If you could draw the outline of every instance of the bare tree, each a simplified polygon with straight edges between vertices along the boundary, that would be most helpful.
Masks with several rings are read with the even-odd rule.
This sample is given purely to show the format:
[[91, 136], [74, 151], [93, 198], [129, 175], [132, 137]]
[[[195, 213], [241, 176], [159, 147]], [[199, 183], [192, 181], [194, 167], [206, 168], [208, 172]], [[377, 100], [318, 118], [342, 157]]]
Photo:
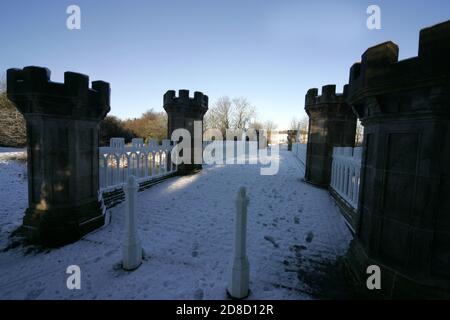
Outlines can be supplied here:
[[271, 144], [273, 142], [271, 141], [273, 130], [274, 132], [277, 128], [278, 127], [277, 124], [270, 120], [267, 120], [264, 124], [264, 129], [266, 130], [267, 134], [267, 140], [268, 144]]
[[230, 99], [226, 96], [223, 97], [219, 98], [212, 108], [210, 108], [205, 116], [204, 121], [204, 129], [219, 129], [222, 133], [225, 138], [226, 130], [230, 129], [232, 120], [232, 104]]
[[271, 120], [267, 120], [264, 124], [264, 129], [268, 131], [267, 132], [275, 131], [277, 128], [278, 127], [276, 123]]
[[249, 129], [259, 130], [264, 129], [264, 125], [263, 123], [258, 121], [259, 120], [253, 120], [249, 125]]
[[305, 131], [306, 133], [308, 132], [309, 124], [309, 118], [305, 116], [300, 120], [300, 131]]
[[294, 116], [291, 120], [289, 128], [289, 130], [298, 130], [296, 131], [300, 130], [300, 121], [295, 117]]
[[298, 141], [302, 143], [306, 143], [308, 131], [309, 121], [307, 117], [302, 117], [300, 120], [294, 117], [291, 121], [290, 126], [290, 130], [294, 130], [297, 131], [298, 137], [297, 136]]
[[227, 96], [225, 96], [218, 99], [216, 103], [210, 108], [204, 118], [204, 130], [211, 129], [219, 129], [225, 138], [227, 129], [248, 129], [256, 116], [255, 108], [249, 103], [247, 99], [243, 97], [231, 99]]
[[236, 98], [232, 100], [233, 108], [233, 129], [248, 129], [249, 124], [254, 117], [256, 116], [256, 112], [254, 107], [250, 104], [246, 98], [240, 97], [241, 98]]
[[304, 117], [300, 119], [293, 117], [290, 124], [290, 130], [296, 130], [300, 132], [301, 131], [307, 131], [308, 125], [309, 122], [307, 117]]

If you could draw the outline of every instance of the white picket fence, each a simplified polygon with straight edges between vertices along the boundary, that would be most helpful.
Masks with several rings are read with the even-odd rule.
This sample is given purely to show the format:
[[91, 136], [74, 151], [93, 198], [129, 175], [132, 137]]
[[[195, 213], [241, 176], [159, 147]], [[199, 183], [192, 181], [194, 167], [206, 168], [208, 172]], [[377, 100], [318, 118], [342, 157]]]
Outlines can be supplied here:
[[298, 142], [292, 144], [292, 151], [295, 156], [302, 162], [303, 166], [307, 165], [306, 164], [306, 158], [307, 144], [302, 144]]
[[134, 175], [139, 183], [171, 174], [177, 171], [177, 167], [170, 159], [170, 153], [173, 147], [169, 140], [163, 140], [160, 146], [156, 140], [150, 139], [147, 145], [141, 138], [132, 140], [131, 146], [126, 146], [123, 138], [111, 138], [109, 147], [99, 147], [99, 169], [100, 191], [103, 192], [123, 187], [129, 176]]
[[358, 207], [358, 200], [360, 180], [361, 160], [362, 148], [360, 147], [355, 148], [347, 147], [333, 147], [333, 154], [332, 171], [331, 182], [331, 188], [337, 193], [350, 205], [355, 209]]

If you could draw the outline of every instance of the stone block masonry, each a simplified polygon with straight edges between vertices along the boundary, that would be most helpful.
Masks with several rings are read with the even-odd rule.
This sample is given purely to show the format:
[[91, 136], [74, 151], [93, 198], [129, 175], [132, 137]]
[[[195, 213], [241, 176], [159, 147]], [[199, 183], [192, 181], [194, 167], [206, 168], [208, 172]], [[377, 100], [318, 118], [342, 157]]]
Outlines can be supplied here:
[[201, 141], [195, 141], [194, 126], [194, 121], [201, 121], [203, 127], [203, 118], [208, 109], [208, 96], [207, 96], [200, 92], [195, 92], [193, 98], [189, 98], [189, 90], [179, 90], [178, 98], [174, 90], [168, 90], [164, 96], [164, 108], [168, 115], [168, 137], [170, 140], [174, 130], [179, 129], [184, 129], [188, 130], [191, 136], [191, 158], [190, 164], [183, 163], [178, 166], [178, 174], [183, 175], [190, 174], [202, 168], [201, 158], [196, 164], [195, 153], [202, 155], [203, 151], [203, 129], [197, 138]]
[[331, 176], [333, 147], [354, 147], [356, 128], [356, 116], [346, 101], [347, 97], [347, 86], [345, 86], [343, 94], [336, 94], [336, 85], [327, 85], [322, 88], [322, 95], [318, 96], [318, 88], [310, 89], [307, 93], [305, 101], [305, 110], [309, 117], [309, 122], [305, 179], [308, 182], [323, 187], [329, 187]]
[[356, 230], [357, 236], [348, 255], [349, 264], [356, 278], [363, 286], [367, 278], [366, 267], [373, 264], [380, 266], [382, 271], [381, 295], [389, 298], [416, 297], [450, 297], [450, 21], [420, 31], [419, 56], [398, 62], [398, 46], [390, 41], [368, 49], [362, 56], [361, 63], [354, 64], [350, 71], [349, 92], [348, 101], [358, 115], [364, 127], [364, 137], [360, 191], [358, 208], [360, 219]]
[[21, 69], [8, 69], [7, 74], [7, 94], [9, 99], [14, 102], [18, 109], [25, 117], [27, 129], [28, 173], [28, 185], [29, 203], [23, 222], [23, 230], [31, 241], [51, 245], [58, 245], [74, 241], [94, 229], [104, 224], [104, 216], [98, 201], [99, 175], [98, 131], [99, 123], [110, 110], [110, 85], [102, 81], [92, 81], [92, 88], [89, 88], [89, 79], [86, 75], [70, 72], [64, 73], [64, 83], [50, 82], [50, 71], [45, 68], [31, 66]]

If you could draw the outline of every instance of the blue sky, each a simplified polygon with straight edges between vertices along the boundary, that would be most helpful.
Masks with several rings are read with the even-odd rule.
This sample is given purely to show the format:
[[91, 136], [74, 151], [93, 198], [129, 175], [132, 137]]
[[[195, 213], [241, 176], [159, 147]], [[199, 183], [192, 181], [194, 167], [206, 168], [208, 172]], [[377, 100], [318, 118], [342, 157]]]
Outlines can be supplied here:
[[[232, 0], [136, 1], [90, 0], [4, 1], [0, 2], [0, 30], [2, 42], [0, 53], [0, 68], [2, 72], [8, 68], [35, 65], [48, 67], [52, 72], [52, 81], [62, 81], [64, 71], [74, 71], [89, 75], [91, 80], [103, 80], [112, 83], [111, 114], [124, 118], [137, 117], [148, 109], [162, 110], [162, 96], [167, 90], [187, 89], [201, 91], [208, 95], [211, 103], [224, 94], [231, 97], [244, 96], [257, 108], [260, 121], [273, 120], [282, 128], [287, 128], [292, 117], [304, 117], [304, 96], [307, 89], [335, 83], [340, 91], [348, 79], [349, 68], [368, 47], [391, 39], [400, 46], [400, 58], [417, 56], [419, 29], [450, 19], [450, 0], [409, 1], [397, 0], [385, 1], [345, 0], [337, 1]], [[366, 29], [367, 8], [371, 3], [381, 7], [382, 30], [370, 30]], [[66, 25], [66, 7], [76, 3], [81, 9], [81, 30], [67, 30]]]

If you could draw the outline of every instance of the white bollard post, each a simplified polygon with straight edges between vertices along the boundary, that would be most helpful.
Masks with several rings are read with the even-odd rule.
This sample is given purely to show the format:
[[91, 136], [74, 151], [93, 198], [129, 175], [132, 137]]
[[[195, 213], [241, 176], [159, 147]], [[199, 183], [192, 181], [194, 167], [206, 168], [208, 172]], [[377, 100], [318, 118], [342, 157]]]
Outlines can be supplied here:
[[124, 188], [126, 198], [125, 223], [125, 236], [123, 248], [123, 256], [122, 267], [126, 270], [133, 270], [139, 267], [142, 261], [142, 252], [143, 254], [141, 243], [138, 236], [136, 222], [136, 214], [135, 207], [137, 200], [137, 194], [139, 186], [135, 177], [131, 175], [128, 178]]
[[246, 252], [246, 236], [247, 214], [247, 208], [249, 201], [249, 199], [246, 194], [246, 187], [241, 187], [238, 192], [235, 202], [236, 206], [235, 233], [234, 256], [230, 280], [228, 287], [228, 293], [232, 298], [241, 299], [246, 298], [249, 293], [249, 264]]

